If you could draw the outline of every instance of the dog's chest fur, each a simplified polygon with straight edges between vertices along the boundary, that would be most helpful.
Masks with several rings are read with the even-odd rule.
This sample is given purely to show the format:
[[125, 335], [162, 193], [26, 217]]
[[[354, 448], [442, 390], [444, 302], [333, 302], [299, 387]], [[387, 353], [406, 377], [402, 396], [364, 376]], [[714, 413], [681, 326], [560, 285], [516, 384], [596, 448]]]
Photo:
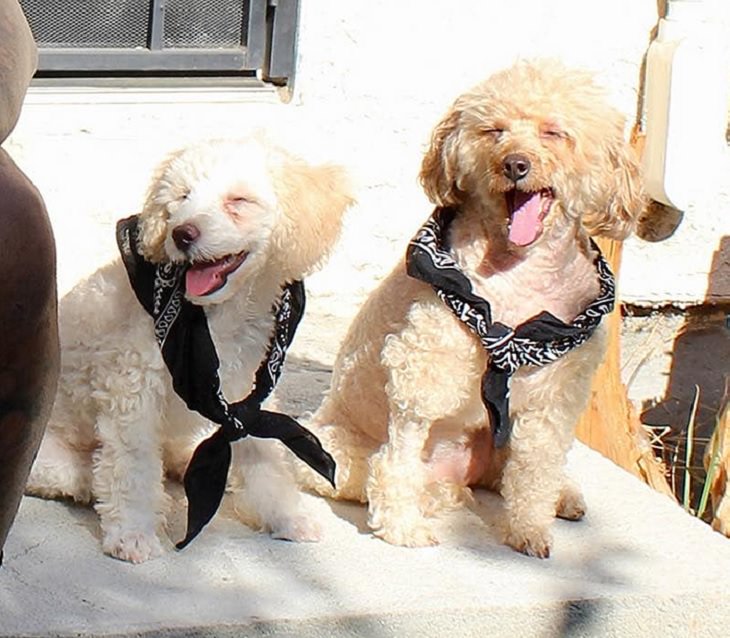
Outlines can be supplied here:
[[592, 255], [587, 255], [580, 247], [573, 234], [567, 233], [562, 237], [549, 241], [543, 241], [528, 249], [524, 258], [515, 261], [508, 267], [499, 269], [484, 261], [488, 248], [487, 240], [467, 228], [456, 225], [451, 237], [453, 253], [457, 262], [471, 281], [474, 292], [488, 301], [491, 307], [493, 320], [514, 327], [546, 310], [566, 322], [570, 322], [599, 294], [600, 286]]
[[220, 359], [220, 377], [223, 391], [229, 401], [236, 401], [244, 398], [243, 393], [248, 394], [252, 386], [255, 373], [265, 356], [274, 327], [274, 316], [270, 313], [246, 312], [245, 308], [239, 308], [234, 304], [225, 304], [224, 306], [214, 308], [207, 313], [211, 335]]
[[[274, 300], [270, 302], [252, 302], [245, 294], [224, 303], [206, 308], [209, 329], [220, 363], [219, 374], [223, 395], [230, 404], [243, 399], [252, 391], [254, 376], [265, 356], [274, 327], [274, 316], [270, 310]], [[169, 394], [168, 423], [174, 423], [176, 430], [184, 429], [193, 430], [201, 428], [206, 420], [195, 412], [188, 409], [183, 402], [173, 391], [170, 384]]]
[[[488, 301], [491, 307], [493, 320], [514, 327], [547, 310], [566, 322], [572, 321], [599, 293], [600, 287], [592, 256], [585, 253], [576, 240], [575, 233], [566, 233], [560, 238], [542, 242], [530, 248], [523, 260], [515, 262], [509, 269], [485, 268], [484, 262], [488, 247], [487, 240], [467, 224], [459, 225], [455, 219], [450, 241], [454, 258], [470, 280], [474, 292]], [[478, 390], [479, 384], [474, 384], [474, 394], [463, 403], [456, 432], [433, 432], [430, 440], [429, 467], [436, 478], [448, 477], [458, 483], [467, 484], [477, 480], [484, 473], [485, 456], [491, 458], [485, 447], [489, 445], [481, 433], [487, 416]], [[513, 409], [539, 399], [550, 387], [547, 378], [573, 366], [574, 352], [545, 367], [518, 370], [514, 376], [511, 395]], [[474, 361], [474, 368], [483, 369], [484, 364]], [[469, 355], [465, 350], [460, 358], [467, 361]]]

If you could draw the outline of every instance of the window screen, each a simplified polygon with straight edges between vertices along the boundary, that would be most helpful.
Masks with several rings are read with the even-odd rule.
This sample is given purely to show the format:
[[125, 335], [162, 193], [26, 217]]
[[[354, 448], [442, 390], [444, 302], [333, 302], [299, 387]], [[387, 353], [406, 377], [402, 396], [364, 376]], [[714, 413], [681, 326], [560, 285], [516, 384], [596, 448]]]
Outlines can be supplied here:
[[278, 84], [290, 82], [294, 72], [299, 0], [20, 0], [40, 51], [39, 76], [77, 76], [86, 74], [103, 75], [230, 74], [253, 75], [259, 72], [267, 79]]

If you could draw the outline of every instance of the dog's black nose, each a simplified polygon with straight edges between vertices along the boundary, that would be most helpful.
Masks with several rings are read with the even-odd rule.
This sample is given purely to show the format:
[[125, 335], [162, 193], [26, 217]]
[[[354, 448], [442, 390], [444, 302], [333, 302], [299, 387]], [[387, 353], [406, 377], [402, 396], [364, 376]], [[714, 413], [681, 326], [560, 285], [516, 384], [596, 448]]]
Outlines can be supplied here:
[[174, 228], [172, 232], [172, 238], [177, 248], [185, 252], [198, 238], [200, 235], [200, 231], [198, 227], [190, 223], [186, 223]]
[[528, 158], [523, 155], [514, 153], [506, 156], [503, 162], [503, 172], [506, 177], [515, 182], [527, 176], [531, 168], [531, 164]]

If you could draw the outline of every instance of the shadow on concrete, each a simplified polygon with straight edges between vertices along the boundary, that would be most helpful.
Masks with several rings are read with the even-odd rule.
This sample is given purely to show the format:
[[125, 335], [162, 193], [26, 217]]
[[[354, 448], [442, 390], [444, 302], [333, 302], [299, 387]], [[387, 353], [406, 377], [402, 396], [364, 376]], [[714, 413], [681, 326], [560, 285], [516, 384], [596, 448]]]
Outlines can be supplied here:
[[319, 406], [323, 399], [325, 392], [329, 389], [332, 370], [330, 365], [310, 359], [288, 354], [286, 361], [285, 368], [274, 393], [274, 399], [278, 408], [296, 418], [302, 417], [308, 413], [314, 412]]
[[361, 535], [371, 535], [372, 531], [368, 525], [367, 520], [367, 507], [363, 504], [357, 503], [350, 501], [339, 501], [328, 499], [328, 503], [332, 511], [337, 517], [350, 523], [357, 531]]
[[563, 616], [562, 621], [556, 630], [555, 635], [560, 637], [581, 636], [591, 635], [600, 629], [596, 626], [596, 620], [600, 613], [600, 602], [597, 600], [582, 599], [566, 602], [563, 606], [562, 612]]
[[670, 430], [663, 439], [666, 443], [664, 462], [671, 466], [682, 465], [674, 476], [677, 495], [682, 493], [684, 480], [684, 444], [696, 391], [699, 397], [695, 421], [695, 444], [689, 468], [695, 484], [701, 486], [704, 475], [702, 460], [705, 445], [712, 434], [723, 398], [726, 380], [730, 375], [730, 326], [728, 320], [730, 307], [730, 237], [726, 236], [721, 239], [713, 258], [704, 305], [688, 309], [685, 314], [686, 319], [673, 344], [671, 369], [665, 396], [657, 402], [645, 402], [641, 416], [642, 423], [657, 428], [665, 425]]
[[[29, 552], [41, 552], [38, 562], [24, 562], [21, 576], [24, 583], [68, 582], [65, 597], [79, 601], [89, 612], [82, 620], [61, 606], [54, 611], [57, 627], [72, 627], [80, 632], [108, 625], [104, 618], [111, 613], [135, 619], [149, 609], [163, 608], [176, 598], [192, 605], [216, 590], [216, 604], [226, 611], [240, 605], [243, 614], [248, 614], [247, 635], [310, 636], [296, 621], [260, 621], [282, 606], [283, 597], [299, 596], [305, 606], [311, 598], [327, 601], [318, 623], [319, 631], [331, 624], [333, 634], [387, 638], [408, 634], [398, 632], [399, 599], [372, 615], [340, 615], [339, 610], [353, 608], [347, 570], [344, 579], [334, 582], [318, 564], [323, 555], [314, 545], [281, 542], [245, 527], [236, 517], [226, 499], [220, 512], [191, 546], [178, 554], [168, 545], [165, 557], [140, 565], [131, 565], [101, 555], [97, 517], [92, 508], [60, 503], [53, 506], [69, 509], [73, 518], [64, 535], [81, 539], [72, 555], [58, 549], [55, 538], [60, 530], [29, 526], [21, 527], [19, 542]], [[621, 583], [623, 564], [630, 561], [624, 548], [608, 541], [612, 523], [609, 517], [575, 523], [556, 521], [556, 531], [561, 538], [556, 544], [561, 556], [544, 561], [519, 555], [501, 543], [500, 524], [504, 515], [502, 499], [496, 494], [477, 489], [473, 508], [463, 509], [444, 519], [444, 547], [408, 550], [408, 566], [436, 556], [453, 556], [462, 571], [454, 573], [454, 565], [444, 561], [434, 595], [445, 604], [418, 617], [424, 628], [443, 626], [438, 616], [451, 614], [449, 594], [453, 584], [464, 578], [504, 583], [503, 574], [514, 574], [515, 582], [530, 583], [530, 574], [542, 575], [539, 590], [551, 589], [548, 599], [556, 604], [548, 611], [536, 609], [535, 614], [558, 614], [556, 636], [597, 635], [606, 611], [595, 598], [601, 585]], [[292, 356], [281, 382], [290, 384], [280, 405], [296, 414], [316, 408], [329, 381], [329, 369], [318, 362]], [[207, 620], [215, 612], [202, 609], [193, 621], [201, 627], [190, 626], [187, 612], [159, 632], [134, 631], [134, 635], [241, 635], [240, 628], [228, 630]], [[366, 508], [358, 504], [322, 501], [317, 503], [354, 528], [359, 536], [369, 536]], [[167, 487], [173, 503], [166, 526], [171, 542], [182, 537], [185, 521], [184, 497], [179, 483], [170, 482]], [[341, 552], [340, 538], [353, 540], [353, 530], [341, 526], [326, 541], [325, 552]], [[372, 560], [381, 560], [385, 571], [394, 554], [391, 548], [373, 547], [384, 542], [373, 538]], [[587, 529], [596, 531], [588, 551], [576, 551], [570, 542]], [[59, 595], [49, 589], [40, 593], [48, 609]], [[37, 519], [46, 509], [37, 507], [40, 499], [27, 499]], [[77, 573], [81, 564], [94, 575], [68, 579], [68, 574]], [[512, 604], [523, 605], [516, 593], [503, 612], [509, 616]], [[91, 581], [95, 591], [88, 593], [82, 589]], [[409, 587], [399, 592], [406, 600], [411, 593]], [[281, 582], [284, 587], [270, 588], [268, 582]], [[350, 556], [353, 571], [357, 569], [357, 557]], [[361, 539], [351, 549], [365, 549]], [[20, 596], [7, 604], [21, 605]], [[450, 635], [443, 632], [420, 635]], [[468, 561], [457, 560], [465, 554]]]

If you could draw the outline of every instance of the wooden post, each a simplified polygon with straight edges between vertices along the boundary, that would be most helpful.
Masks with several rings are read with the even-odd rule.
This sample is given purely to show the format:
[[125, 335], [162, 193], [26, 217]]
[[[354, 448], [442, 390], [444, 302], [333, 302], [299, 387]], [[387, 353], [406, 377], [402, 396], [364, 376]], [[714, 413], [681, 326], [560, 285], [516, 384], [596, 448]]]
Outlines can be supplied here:
[[[627, 391], [621, 379], [620, 354], [620, 339], [621, 317], [620, 307], [618, 302], [614, 311], [604, 320], [608, 322], [608, 344], [606, 356], [594, 378], [589, 406], [579, 421], [576, 432], [578, 439], [644, 481], [656, 490], [675, 498], [667, 481], [664, 465], [655, 455], [649, 442], [649, 438], [628, 398]], [[599, 238], [597, 242], [618, 280], [623, 242]]]

